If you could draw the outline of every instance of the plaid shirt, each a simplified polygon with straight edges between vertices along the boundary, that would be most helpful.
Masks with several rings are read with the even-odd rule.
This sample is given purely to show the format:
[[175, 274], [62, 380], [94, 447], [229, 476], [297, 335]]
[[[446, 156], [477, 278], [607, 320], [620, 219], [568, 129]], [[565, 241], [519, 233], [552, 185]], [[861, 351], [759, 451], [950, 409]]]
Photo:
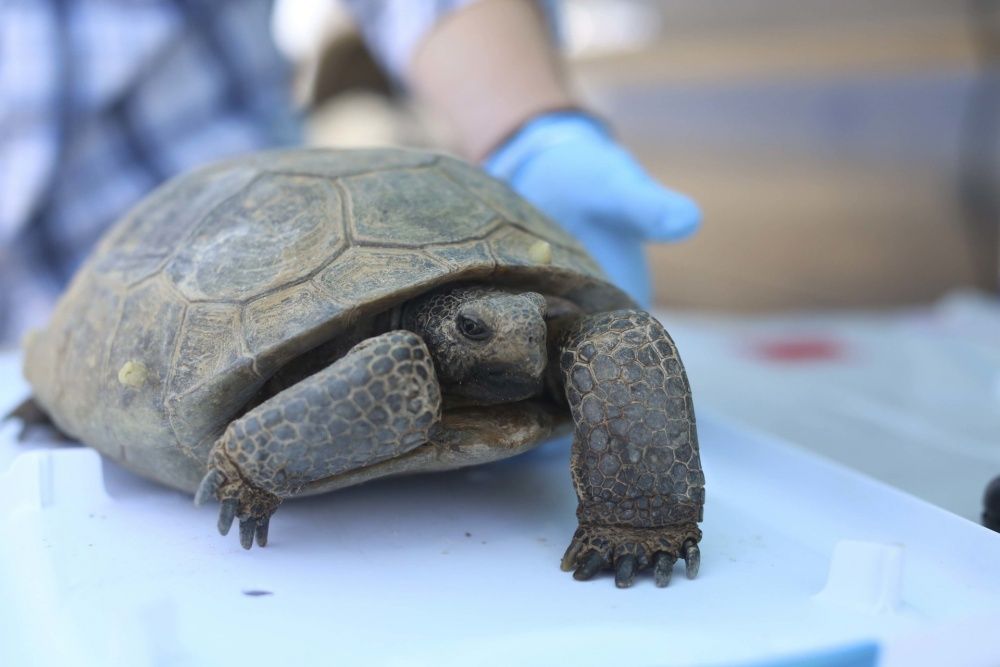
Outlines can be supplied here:
[[[42, 323], [57, 295], [103, 231], [131, 205], [165, 179], [210, 161], [254, 149], [298, 142], [299, 123], [289, 97], [289, 69], [270, 40], [271, 0], [5, 0], [0, 6], [0, 343], [11, 342], [28, 327]], [[351, 0], [348, 4], [377, 57], [394, 76], [401, 78], [412, 47], [442, 15], [472, 0]]]

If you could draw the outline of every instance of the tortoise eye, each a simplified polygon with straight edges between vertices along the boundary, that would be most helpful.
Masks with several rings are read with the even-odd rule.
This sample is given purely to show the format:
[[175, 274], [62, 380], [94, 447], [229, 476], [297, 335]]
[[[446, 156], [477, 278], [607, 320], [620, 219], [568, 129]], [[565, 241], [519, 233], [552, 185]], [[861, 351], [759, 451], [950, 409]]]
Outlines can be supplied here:
[[459, 332], [465, 337], [471, 340], [478, 341], [484, 341], [491, 337], [492, 333], [483, 322], [473, 317], [465, 315], [459, 315], [456, 319], [456, 325]]

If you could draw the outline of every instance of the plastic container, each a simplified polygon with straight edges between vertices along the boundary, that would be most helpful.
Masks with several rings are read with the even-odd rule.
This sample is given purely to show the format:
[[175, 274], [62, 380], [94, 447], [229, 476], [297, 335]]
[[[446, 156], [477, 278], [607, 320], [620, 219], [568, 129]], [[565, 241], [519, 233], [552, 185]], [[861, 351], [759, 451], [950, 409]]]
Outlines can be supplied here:
[[[882, 665], [1000, 665], [1000, 537], [964, 519], [795, 448], [719, 419], [703, 409], [698, 416], [707, 490], [701, 572], [696, 580], [685, 580], [680, 563], [668, 589], [657, 589], [646, 575], [629, 590], [617, 590], [610, 575], [582, 584], [559, 570], [558, 562], [576, 524], [566, 442], [554, 442], [517, 459], [449, 473], [385, 480], [322, 497], [284, 503], [273, 519], [269, 546], [244, 552], [233, 533], [224, 539], [214, 531], [216, 507], [193, 508], [190, 498], [137, 478], [84, 448], [44, 442], [16, 443], [13, 422], [0, 431], [0, 665], [70, 665], [369, 664], [390, 665], [764, 665], [864, 665], [878, 658]], [[0, 356], [0, 409], [13, 405], [23, 392], [13, 355]]]

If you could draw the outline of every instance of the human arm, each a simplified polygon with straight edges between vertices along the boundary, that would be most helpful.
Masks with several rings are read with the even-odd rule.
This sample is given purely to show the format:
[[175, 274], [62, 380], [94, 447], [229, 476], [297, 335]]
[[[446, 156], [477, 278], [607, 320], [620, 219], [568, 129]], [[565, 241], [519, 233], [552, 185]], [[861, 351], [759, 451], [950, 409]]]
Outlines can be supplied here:
[[544, 3], [527, 0], [479, 0], [455, 9], [431, 23], [405, 54], [382, 58], [434, 114], [449, 124], [460, 153], [502, 180], [576, 236], [598, 261], [609, 277], [645, 308], [652, 301], [643, 242], [679, 240], [695, 232], [701, 216], [692, 200], [659, 186], [613, 138], [606, 125], [587, 113], [570, 87], [543, 12]]

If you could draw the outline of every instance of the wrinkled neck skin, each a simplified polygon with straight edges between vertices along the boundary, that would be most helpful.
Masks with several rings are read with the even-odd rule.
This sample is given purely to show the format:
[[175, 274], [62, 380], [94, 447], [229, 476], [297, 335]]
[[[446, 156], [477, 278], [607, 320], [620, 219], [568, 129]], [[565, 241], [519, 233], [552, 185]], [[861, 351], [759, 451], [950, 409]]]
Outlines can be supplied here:
[[451, 404], [489, 405], [526, 399], [541, 394], [547, 365], [546, 299], [537, 293], [512, 291], [485, 285], [465, 285], [451, 287], [424, 295], [404, 305], [400, 313], [400, 326], [421, 336], [431, 352], [442, 391]]

